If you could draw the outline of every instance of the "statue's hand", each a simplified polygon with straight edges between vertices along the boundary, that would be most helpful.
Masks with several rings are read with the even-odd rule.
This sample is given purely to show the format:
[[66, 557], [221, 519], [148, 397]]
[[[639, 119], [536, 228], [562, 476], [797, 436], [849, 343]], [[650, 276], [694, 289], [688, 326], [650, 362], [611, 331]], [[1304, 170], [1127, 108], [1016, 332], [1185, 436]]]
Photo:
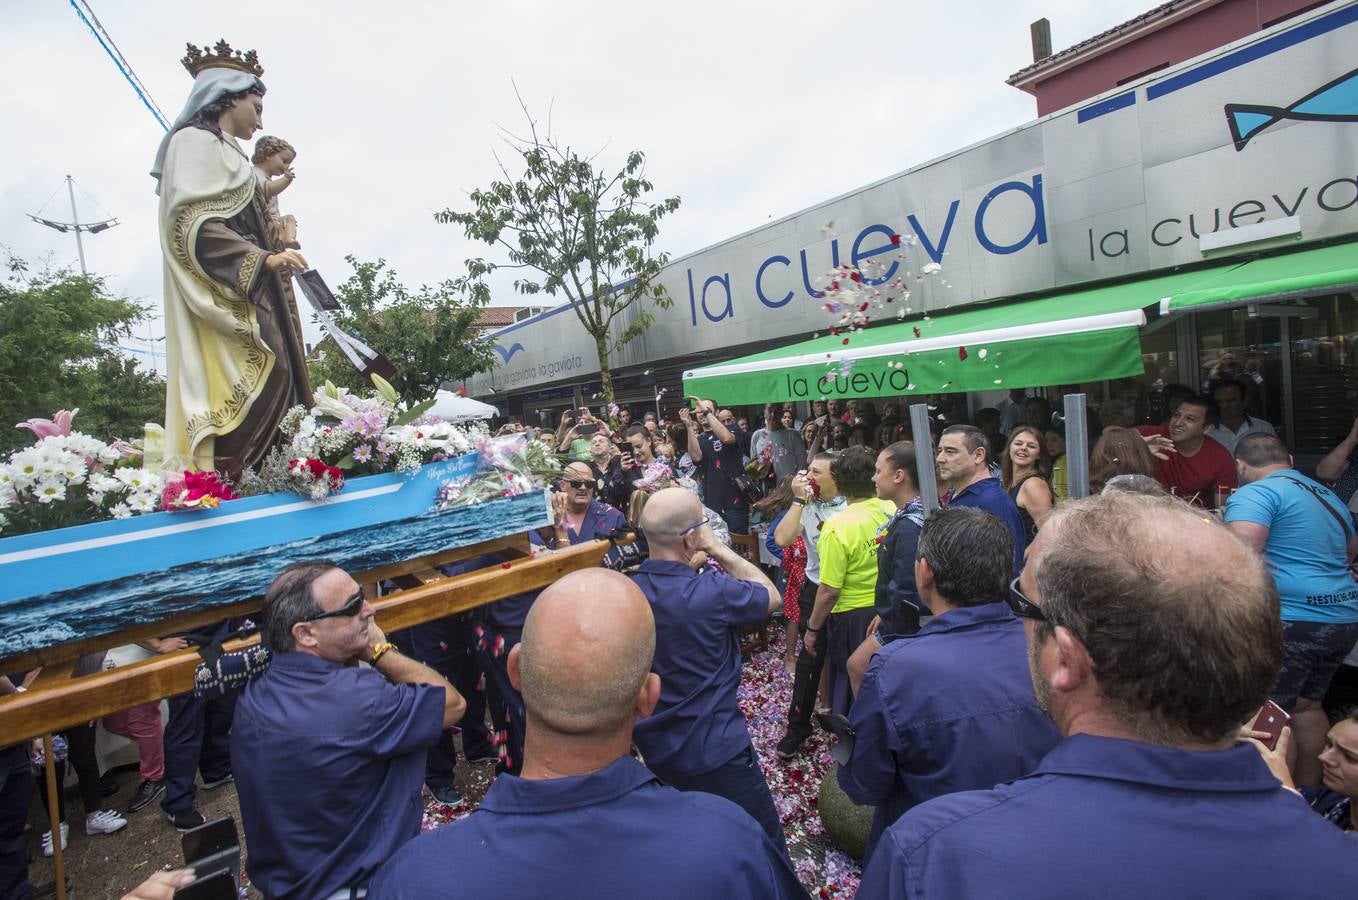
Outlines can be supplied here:
[[288, 250], [278, 253], [272, 254], [265, 259], [264, 265], [270, 271], [282, 274], [289, 274], [309, 268], [308, 264], [303, 256], [298, 251]]
[[285, 215], [282, 218], [279, 230], [279, 237], [284, 247], [294, 248], [297, 244], [297, 222], [295, 216], [291, 215]]

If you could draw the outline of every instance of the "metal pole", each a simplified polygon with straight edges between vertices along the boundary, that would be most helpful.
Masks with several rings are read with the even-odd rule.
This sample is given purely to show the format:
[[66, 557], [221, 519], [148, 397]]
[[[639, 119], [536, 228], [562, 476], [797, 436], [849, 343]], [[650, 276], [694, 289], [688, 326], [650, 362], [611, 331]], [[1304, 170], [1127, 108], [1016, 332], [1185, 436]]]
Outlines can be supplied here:
[[926, 517], [933, 511], [940, 507], [935, 466], [935, 457], [930, 426], [928, 408], [926, 404], [914, 404], [909, 407], [913, 441], [915, 449], [919, 487]]
[[58, 790], [62, 787], [57, 784], [52, 736], [49, 734], [42, 736], [49, 819], [51, 826], [53, 849], [53, 869], [57, 900], [66, 900], [63, 851], [61, 837], [61, 826], [62, 822], [59, 811], [59, 797]]
[[73, 180], [69, 173], [66, 177], [72, 212], [72, 222], [76, 240], [81, 267], [82, 275], [87, 275], [86, 265], [81, 236], [81, 230], [79, 222], [73, 190]]
[[1089, 456], [1088, 427], [1086, 408], [1086, 395], [1082, 393], [1064, 395], [1064, 404], [1067, 476], [1068, 493], [1071, 499], [1079, 499], [1089, 496]]

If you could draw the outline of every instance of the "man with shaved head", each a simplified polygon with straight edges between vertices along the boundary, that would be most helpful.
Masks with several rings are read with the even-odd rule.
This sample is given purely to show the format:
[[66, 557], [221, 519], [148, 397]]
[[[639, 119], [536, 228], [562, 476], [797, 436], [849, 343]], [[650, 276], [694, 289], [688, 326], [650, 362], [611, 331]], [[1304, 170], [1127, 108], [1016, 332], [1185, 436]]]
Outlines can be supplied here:
[[1358, 880], [1358, 859], [1348, 838], [1281, 785], [1254, 747], [1237, 738], [1268, 697], [1283, 659], [1278, 596], [1260, 556], [1214, 519], [1174, 498], [1113, 493], [1065, 504], [1043, 525], [1009, 594], [1010, 609], [1023, 618], [1035, 696], [1064, 738], [1028, 775], [990, 790], [955, 793], [915, 806], [884, 833], [864, 873], [858, 898], [1241, 897], [1334, 897], [1351, 895]]
[[560, 898], [643, 897], [658, 899], [806, 897], [793, 871], [774, 844], [744, 812], [726, 800], [701, 793], [681, 793], [666, 786], [629, 754], [634, 724], [652, 712], [665, 686], [650, 667], [656, 648], [655, 620], [644, 595], [627, 577], [601, 568], [568, 574], [543, 592], [529, 612], [519, 644], [509, 653], [509, 671], [527, 706], [527, 732], [522, 775], [499, 775], [472, 816], [427, 833], [406, 845], [370, 882], [369, 898], [555, 897]]
[[[654, 493], [645, 507], [640, 527], [649, 544], [650, 555], [633, 578], [650, 603], [656, 619], [657, 641], [654, 668], [663, 685], [655, 713], [636, 727], [635, 741], [649, 768], [669, 784], [684, 791], [704, 791], [724, 796], [749, 811], [781, 849], [785, 846], [782, 825], [758, 763], [736, 695], [740, 676], [740, 628], [762, 625], [783, 602], [778, 591], [758, 567], [716, 540], [697, 497], [680, 487]], [[707, 567], [694, 572], [687, 562], [701, 549], [720, 565], [724, 573]]]

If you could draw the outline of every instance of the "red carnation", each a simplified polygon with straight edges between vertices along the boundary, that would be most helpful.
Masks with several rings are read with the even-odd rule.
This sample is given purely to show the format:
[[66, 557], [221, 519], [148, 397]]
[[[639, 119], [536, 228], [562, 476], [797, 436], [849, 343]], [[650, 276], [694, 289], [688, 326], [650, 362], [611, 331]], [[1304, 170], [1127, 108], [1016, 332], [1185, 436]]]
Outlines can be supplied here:
[[968, 357], [968, 352], [965, 346], [959, 346], [958, 351], [959, 361], [965, 361]]
[[915, 338], [921, 338], [921, 332], [918, 326], [912, 328]]
[[859, 284], [862, 280], [861, 274], [857, 271], [850, 273], [850, 277], [852, 281]]
[[891, 243], [895, 246], [899, 246], [902, 240], [901, 235], [893, 233], [890, 238]]

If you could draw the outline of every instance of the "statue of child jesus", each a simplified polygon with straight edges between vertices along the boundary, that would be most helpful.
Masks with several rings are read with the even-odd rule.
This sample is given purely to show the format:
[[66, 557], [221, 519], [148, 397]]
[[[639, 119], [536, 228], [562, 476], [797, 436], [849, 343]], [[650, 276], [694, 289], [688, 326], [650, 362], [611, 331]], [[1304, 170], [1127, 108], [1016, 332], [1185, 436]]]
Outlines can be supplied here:
[[266, 200], [268, 215], [277, 228], [283, 247], [290, 249], [301, 249], [297, 239], [295, 216], [280, 216], [277, 196], [293, 183], [296, 177], [292, 165], [296, 157], [296, 150], [285, 140], [276, 136], [264, 135], [256, 141], [252, 157], [258, 185]]

